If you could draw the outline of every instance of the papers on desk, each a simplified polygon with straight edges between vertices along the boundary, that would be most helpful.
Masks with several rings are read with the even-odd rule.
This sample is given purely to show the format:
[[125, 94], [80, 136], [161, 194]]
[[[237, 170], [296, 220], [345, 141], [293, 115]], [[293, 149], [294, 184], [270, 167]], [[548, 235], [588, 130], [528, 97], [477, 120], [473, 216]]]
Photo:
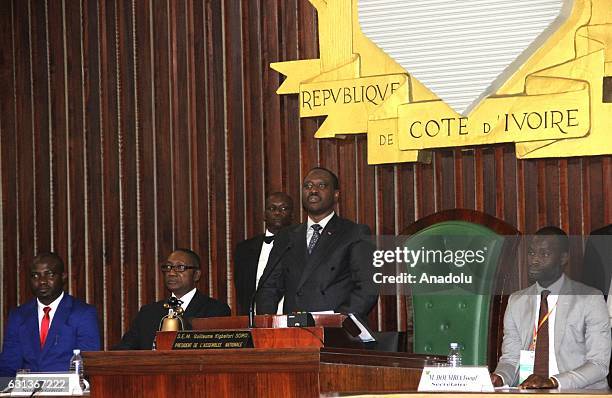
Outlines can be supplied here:
[[[353, 333], [353, 336], [359, 338], [361, 342], [374, 342], [377, 340], [373, 336], [371, 332], [365, 324], [354, 314], [350, 313], [347, 316], [358, 329], [360, 334]], [[311, 312], [312, 315], [342, 315], [339, 313], [337, 313], [332, 310], [323, 311]]]
[[372, 342], [376, 341], [374, 337], [372, 336], [370, 332], [364, 325], [355, 315], [351, 313], [351, 314], [348, 315], [351, 320], [356, 324], [359, 329], [360, 333], [358, 337], [362, 342]]
[[496, 390], [494, 391], [499, 391], [501, 392], [506, 391], [519, 390], [519, 387], [513, 387], [506, 385], [505, 386], [497, 387], [493, 388]]

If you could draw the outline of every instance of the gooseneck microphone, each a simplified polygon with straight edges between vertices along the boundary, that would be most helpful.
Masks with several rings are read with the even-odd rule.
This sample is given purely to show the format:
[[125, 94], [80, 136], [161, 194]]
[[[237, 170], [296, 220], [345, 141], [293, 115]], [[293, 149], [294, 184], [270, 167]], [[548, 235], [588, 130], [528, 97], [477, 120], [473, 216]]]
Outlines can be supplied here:
[[[262, 285], [268, 280], [270, 276], [281, 261], [287, 252], [291, 249], [292, 245], [290, 240], [287, 245], [272, 265], [268, 264], [265, 269], [261, 279], [258, 284], [256, 289], [251, 298], [249, 306], [249, 328], [255, 328], [255, 303], [257, 295]], [[269, 267], [269, 272], [266, 273], [266, 271]]]

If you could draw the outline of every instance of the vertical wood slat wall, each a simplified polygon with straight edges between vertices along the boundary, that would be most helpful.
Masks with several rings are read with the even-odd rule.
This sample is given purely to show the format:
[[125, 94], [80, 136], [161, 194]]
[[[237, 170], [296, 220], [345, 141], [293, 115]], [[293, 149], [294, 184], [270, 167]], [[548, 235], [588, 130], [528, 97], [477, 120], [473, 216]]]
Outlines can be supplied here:
[[[70, 292], [98, 307], [106, 348], [117, 342], [142, 304], [165, 297], [156, 265], [175, 247], [192, 247], [201, 254], [205, 270], [200, 289], [234, 306], [232, 251], [237, 242], [262, 231], [264, 194], [283, 189], [299, 201], [299, 185], [308, 168], [321, 164], [338, 172], [342, 188], [339, 210], [343, 216], [368, 224], [377, 234], [397, 234], [415, 220], [439, 210], [458, 207], [476, 209], [497, 216], [527, 233], [553, 223], [573, 234], [585, 234], [612, 221], [612, 156], [516, 161], [512, 145], [436, 150], [431, 164], [366, 165], [366, 136], [355, 136], [342, 140], [316, 140], [312, 137], [321, 120], [299, 119], [297, 96], [276, 96], [275, 92], [282, 78], [268, 67], [270, 62], [317, 57], [316, 12], [307, 0], [88, 0], [77, 1], [12, 0], [0, 2], [0, 141], [1, 189], [0, 326], [4, 329], [9, 309], [29, 299], [27, 268], [37, 251], [56, 250], [68, 264]], [[399, 299], [384, 296], [373, 316], [382, 330], [402, 328], [405, 316]], [[295, 222], [302, 220], [303, 211], [296, 214]]]

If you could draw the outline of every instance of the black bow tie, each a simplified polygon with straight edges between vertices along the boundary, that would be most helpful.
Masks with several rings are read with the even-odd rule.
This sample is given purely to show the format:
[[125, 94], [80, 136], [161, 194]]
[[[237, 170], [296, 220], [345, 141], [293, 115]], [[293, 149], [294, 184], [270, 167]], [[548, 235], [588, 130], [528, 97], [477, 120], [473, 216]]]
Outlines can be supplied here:
[[264, 242], [268, 244], [272, 243], [274, 241], [275, 237], [274, 235], [270, 236], [264, 236]]

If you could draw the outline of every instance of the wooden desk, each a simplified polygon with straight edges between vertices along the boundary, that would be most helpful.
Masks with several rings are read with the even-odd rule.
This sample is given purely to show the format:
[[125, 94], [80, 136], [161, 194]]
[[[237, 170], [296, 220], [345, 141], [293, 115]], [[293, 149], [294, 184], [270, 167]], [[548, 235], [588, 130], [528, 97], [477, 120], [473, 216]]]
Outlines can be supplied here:
[[83, 353], [85, 369], [91, 383], [91, 397], [200, 397], [318, 397], [320, 393], [364, 391], [384, 391], [415, 390], [424, 365], [438, 359], [434, 357], [400, 353], [380, 353], [369, 351], [345, 349], [322, 349], [307, 347], [286, 349], [260, 349], [185, 351], [137, 351], [91, 352]]
[[609, 390], [593, 390], [571, 391], [541, 390], [532, 390], [528, 391], [522, 390], [514, 390], [510, 391], [491, 393], [420, 393], [416, 392], [400, 393], [359, 393], [321, 394], [321, 397], [367, 398], [458, 398], [501, 398], [499, 397], [509, 398], [509, 395], [519, 394], [524, 395], [554, 394], [560, 398], [579, 398], [588, 397], [597, 398], [599, 395], [603, 397], [612, 395]]

